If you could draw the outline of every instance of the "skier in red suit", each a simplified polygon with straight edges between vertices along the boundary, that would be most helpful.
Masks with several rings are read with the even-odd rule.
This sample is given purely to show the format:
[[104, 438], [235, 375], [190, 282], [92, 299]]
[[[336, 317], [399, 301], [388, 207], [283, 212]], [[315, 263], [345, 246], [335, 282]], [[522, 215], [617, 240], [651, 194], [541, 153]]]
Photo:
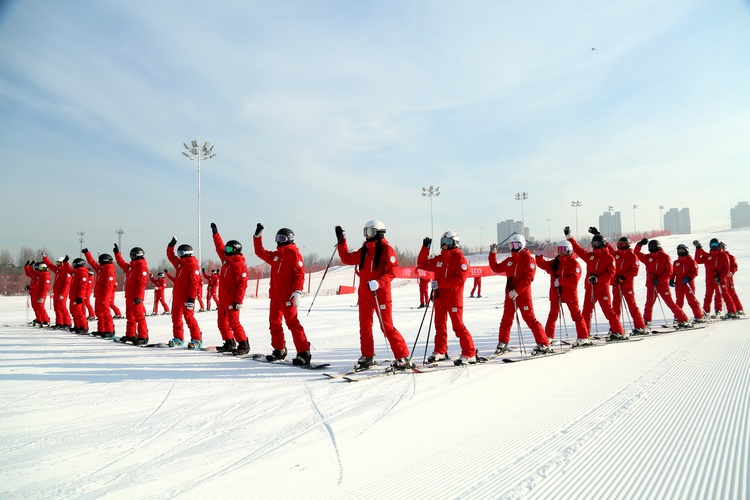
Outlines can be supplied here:
[[735, 257], [726, 250], [726, 245], [724, 242], [720, 242], [720, 246], [722, 250], [728, 257], [730, 265], [730, 269], [727, 278], [727, 290], [732, 300], [738, 315], [744, 315], [744, 309], [735, 289], [733, 276], [738, 272], [738, 265]]
[[113, 249], [118, 266], [126, 273], [126, 287], [125, 291], [126, 311], [126, 335], [118, 340], [123, 343], [131, 342], [135, 345], [147, 345], [149, 339], [144, 300], [146, 287], [149, 280], [149, 271], [143, 248], [135, 247], [130, 250], [130, 262], [125, 262], [120, 253], [119, 247], [116, 243]]
[[624, 340], [627, 338], [623, 335], [623, 328], [618, 316], [612, 307], [610, 287], [611, 282], [615, 275], [615, 259], [606, 248], [606, 241], [601, 234], [594, 235], [591, 242], [592, 252], [585, 251], [572, 236], [569, 227], [564, 227], [564, 233], [567, 240], [571, 242], [575, 253], [586, 263], [587, 275], [584, 304], [582, 313], [590, 332], [591, 330], [591, 317], [597, 302], [610, 325], [609, 339], [613, 341]]
[[[623, 299], [630, 315], [633, 327], [632, 335], [645, 335], [649, 333], [646, 327], [645, 321], [635, 299], [634, 281], [639, 272], [640, 262], [633, 252], [629, 238], [622, 237], [618, 239], [616, 250], [607, 241], [606, 248], [615, 260], [615, 275], [612, 284], [612, 307], [622, 323]], [[600, 233], [595, 227], [590, 227], [589, 232], [595, 235]]]
[[168, 259], [175, 269], [174, 287], [172, 297], [172, 312], [173, 338], [169, 343], [171, 347], [184, 345], [184, 337], [183, 318], [190, 332], [191, 340], [188, 344], [188, 349], [200, 349], [202, 345], [202, 333], [194, 316], [195, 301], [202, 282], [199, 263], [193, 255], [193, 248], [189, 245], [183, 244], [178, 247], [176, 255], [174, 248], [177, 242], [174, 236], [167, 246], [166, 253]]
[[154, 286], [154, 296], [153, 315], [158, 315], [158, 307], [160, 303], [164, 310], [164, 314], [169, 314], [169, 307], [164, 297], [165, 290], [167, 286], [166, 283], [165, 273], [159, 272], [156, 279], [153, 278], [153, 274], [149, 274], [149, 279]]
[[94, 260], [88, 249], [84, 248], [82, 252], [85, 256], [87, 261], [96, 274], [96, 279], [94, 288], [95, 312], [97, 319], [97, 331], [92, 334], [105, 338], [112, 338], [115, 334], [115, 329], [111, 311], [111, 304], [114, 298], [114, 294], [116, 290], [115, 268], [112, 256], [108, 254], [99, 254], [98, 261]]
[[72, 326], [72, 322], [67, 303], [69, 294], [70, 280], [73, 273], [73, 268], [68, 262], [69, 256], [58, 258], [54, 264], [48, 259], [46, 255], [43, 255], [43, 261], [47, 265], [48, 269], [55, 273], [55, 279], [53, 285], [53, 303], [55, 314], [55, 324], [53, 328], [69, 330]]
[[72, 333], [84, 334], [88, 333], [88, 322], [85, 302], [89, 291], [89, 269], [85, 267], [86, 263], [84, 259], [80, 258], [75, 258], [72, 263], [73, 275], [71, 279], [69, 291], [70, 303], [70, 311], [72, 316], [73, 324]]
[[229, 240], [225, 245], [214, 222], [211, 226], [215, 248], [222, 265], [219, 275], [218, 325], [224, 344], [216, 349], [221, 352], [232, 352], [236, 355], [243, 355], [249, 353], [249, 341], [243, 326], [240, 321], [240, 310], [243, 304], [246, 290], [248, 277], [246, 260], [242, 252], [242, 244], [236, 240]]
[[495, 353], [501, 354], [509, 350], [508, 344], [510, 340], [511, 331], [516, 311], [520, 309], [521, 315], [533, 334], [537, 345], [533, 351], [532, 355], [540, 355], [552, 352], [549, 346], [549, 340], [542, 325], [535, 317], [531, 291], [531, 284], [534, 278], [536, 270], [535, 258], [526, 247], [526, 241], [523, 235], [514, 234], [507, 240], [511, 251], [509, 256], [501, 262], [497, 262], [498, 244], [492, 244], [488, 258], [490, 269], [497, 274], [503, 274], [507, 276], [503, 314], [499, 329], [499, 341]]
[[50, 320], [44, 305], [50, 286], [50, 276], [46, 264], [28, 260], [24, 267], [25, 273], [31, 280], [29, 287], [30, 296], [33, 310], [35, 314], [35, 319], [32, 323], [33, 326], [48, 327]]
[[395, 360], [392, 364], [393, 368], [401, 370], [411, 367], [408, 348], [402, 336], [393, 324], [392, 315], [391, 282], [395, 276], [394, 271], [398, 264], [395, 251], [385, 238], [386, 228], [382, 222], [375, 220], [366, 222], [363, 230], [365, 241], [359, 249], [350, 252], [348, 246], [345, 233], [341, 226], [336, 226], [337, 250], [342, 263], [346, 265], [356, 265], [359, 272], [360, 280], [358, 291], [358, 300], [361, 356], [358, 360], [355, 369], [366, 369], [376, 364], [372, 328], [374, 314], [378, 314], [378, 320], [381, 324], [381, 328], [391, 347]]
[[673, 263], [673, 271], [669, 283], [670, 286], [675, 288], [676, 305], [682, 310], [686, 298], [689, 305], [694, 315], [694, 322], [699, 323], [704, 323], [702, 306], [694, 294], [694, 280], [698, 275], [698, 268], [686, 245], [681, 244], [677, 246], [678, 257]]
[[578, 285], [581, 275], [581, 268], [573, 252], [572, 244], [565, 239], [557, 244], [557, 256], [553, 259], [547, 260], [538, 252], [535, 257], [537, 266], [550, 274], [551, 281], [549, 294], [550, 302], [550, 310], [545, 327], [545, 333], [550, 340], [554, 338], [557, 319], [562, 314], [561, 305], [565, 304], [568, 308], [570, 316], [576, 327], [577, 339], [573, 347], [593, 345], [589, 338], [589, 332], [580, 310], [578, 296]]
[[714, 274], [715, 260], [720, 249], [720, 243], [718, 239], [714, 238], [710, 242], [715, 246], [710, 246], [710, 251], [706, 252], [698, 240], [692, 241], [695, 248], [694, 261], [700, 265], [704, 265], [705, 273], [705, 294], [703, 303], [704, 317], [709, 315], [711, 311], [711, 303], [713, 297], [715, 311], [717, 316], [721, 315], [722, 304], [721, 297], [718, 292]]
[[[644, 238], [638, 242], [634, 253], [645, 266], [647, 274], [647, 297], [644, 309], [644, 318], [647, 323], [651, 322], [654, 303], [660, 297], [665, 305], [670, 309], [678, 323], [678, 328], [688, 328], [692, 327], [687, 316], [682, 309], [677, 306], [672, 298], [669, 288], [669, 281], [672, 274], [671, 259], [662, 249], [658, 240], [649, 240]], [[642, 253], [642, 247], [648, 243], [649, 254]]]
[[206, 310], [211, 310], [211, 301], [213, 300], [214, 304], [218, 306], [218, 300], [217, 293], [219, 278], [217, 269], [211, 270], [210, 274], [206, 273], [205, 269], [202, 269], [203, 277], [207, 280], [206, 299]]
[[476, 363], [476, 348], [471, 334], [463, 321], [463, 301], [464, 285], [469, 273], [469, 265], [463, 253], [459, 247], [459, 234], [448, 230], [440, 237], [441, 254], [429, 259], [429, 253], [432, 242], [430, 237], [424, 238], [417, 261], [417, 269], [434, 273], [433, 308], [435, 327], [435, 341], [433, 353], [427, 360], [432, 363], [447, 358], [448, 341], [447, 330], [447, 318], [450, 317], [453, 330], [460, 343], [461, 355], [454, 363], [459, 365]]
[[[721, 249], [721, 243], [717, 238], [711, 238], [709, 245], [711, 250], [707, 253], [701, 249], [699, 242], [695, 241], [696, 247], [696, 262], [704, 262], [707, 278], [713, 278], [714, 288], [717, 292], [719, 300], [719, 304], [716, 309], [718, 315], [721, 309], [721, 299], [725, 303], [727, 312], [721, 319], [735, 319], [739, 317], [738, 313], [731, 294], [728, 288], [728, 280], [731, 275], [731, 264], [728, 254]], [[706, 300], [710, 307], [710, 298], [707, 293]], [[703, 303], [705, 308], [706, 302]]]
[[427, 307], [430, 299], [429, 297], [428, 290], [430, 280], [426, 278], [419, 278], [418, 281], [419, 292], [420, 300], [420, 304], [418, 308], [422, 308]]
[[270, 359], [279, 360], [286, 358], [287, 352], [282, 323], [282, 317], [291, 332], [297, 355], [292, 361], [295, 365], [310, 365], [311, 358], [310, 345], [297, 314], [305, 279], [304, 261], [294, 241], [294, 234], [292, 230], [287, 228], [280, 228], [274, 237], [277, 247], [275, 251], [264, 250], [262, 239], [263, 225], [258, 223], [253, 237], [254, 251], [259, 258], [271, 266], [271, 273], [269, 295], [270, 299], [269, 326], [273, 351]]

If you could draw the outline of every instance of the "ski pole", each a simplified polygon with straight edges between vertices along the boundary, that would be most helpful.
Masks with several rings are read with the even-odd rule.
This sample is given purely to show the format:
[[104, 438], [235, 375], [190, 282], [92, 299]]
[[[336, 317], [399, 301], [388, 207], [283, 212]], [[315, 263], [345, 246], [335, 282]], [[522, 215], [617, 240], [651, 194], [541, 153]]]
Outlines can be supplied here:
[[566, 342], [569, 342], [569, 336], [565, 317], [564, 312], [562, 306], [563, 302], [562, 304], [561, 298], [559, 292], [558, 293], [559, 315], [560, 318], [563, 326], [564, 326], [565, 336]]
[[627, 316], [632, 328], [634, 328], [634, 324], [625, 300], [625, 298], [620, 283], [618, 283], [618, 287], [620, 295], [621, 307], [621, 316], [623, 311], [624, 312], [626, 316]]
[[596, 309], [596, 302], [594, 290], [594, 284], [592, 284], [591, 289], [591, 296], [592, 310], [594, 317], [594, 321], [596, 333], [597, 337], [599, 335], [598, 326], [598, 319]]
[[668, 324], [661, 300], [660, 295], [654, 286], [654, 292], [656, 295], [657, 300], [660, 306], [660, 308], [662, 312], [665, 324], [665, 326], [668, 326]]
[[520, 324], [520, 320], [518, 315], [518, 311], [516, 303], [516, 299], [514, 297], [513, 301], [513, 305], [515, 314], [516, 323], [518, 331], [519, 339], [519, 344], [521, 348], [522, 354], [526, 354], [525, 344], [524, 343]]
[[321, 288], [323, 282], [326, 276], [327, 272], [330, 267], [336, 253], [338, 247], [338, 243], [334, 246], [334, 250], [329, 260], [325, 270], [315, 294], [311, 302], [310, 307], [307, 312], [306, 317], [310, 312]]
[[[421, 331], [433, 296], [433, 290], [431, 290], [428, 299], [423, 316], [422, 320], [419, 327], [411, 352], [412, 354], [416, 348]], [[413, 357], [410, 353], [410, 359]]]
[[387, 352], [392, 356], [395, 362], [395, 355], [391, 351], [387, 336], [385, 330], [384, 324], [381, 311], [379, 302], [377, 296], [377, 292], [374, 290], [372, 290], [375, 303], [380, 326], [382, 332], [384, 337]]
[[427, 352], [429, 345], [431, 329], [435, 312], [434, 304], [432, 310], [430, 317], [430, 320], [428, 324], [427, 336], [425, 346], [423, 357], [423, 366], [426, 362], [427, 356]]

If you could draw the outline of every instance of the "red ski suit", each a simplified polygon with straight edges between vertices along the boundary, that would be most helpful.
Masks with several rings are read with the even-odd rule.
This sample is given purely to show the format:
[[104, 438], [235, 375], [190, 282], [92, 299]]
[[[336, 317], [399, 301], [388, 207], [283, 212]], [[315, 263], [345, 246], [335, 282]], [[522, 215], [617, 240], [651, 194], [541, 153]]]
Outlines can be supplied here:
[[48, 259], [47, 256], [43, 256], [43, 260], [50, 270], [55, 273], [55, 280], [53, 286], [53, 303], [55, 314], [55, 325], [71, 326], [72, 322], [67, 303], [71, 277], [73, 273], [73, 269], [69, 262], [64, 262], [58, 267]]
[[561, 304], [566, 304], [570, 313], [571, 318], [575, 325], [578, 339], [585, 339], [589, 338], [589, 332], [580, 310], [578, 298], [578, 285], [581, 275], [581, 268], [574, 255], [560, 255], [548, 261], [541, 255], [536, 255], [536, 263], [539, 268], [550, 274], [550, 289], [549, 293], [550, 303], [550, 311], [545, 326], [545, 333], [549, 339], [554, 339], [556, 322], [561, 313]]
[[[611, 332], [622, 334], [623, 328], [618, 315], [612, 307], [610, 291], [612, 279], [615, 275], [615, 259], [606, 248], [597, 248], [588, 253], [575, 239], [571, 237], [567, 240], [572, 244], [574, 251], [586, 264], [587, 273], [585, 287], [585, 296], [582, 314], [590, 332], [591, 330], [591, 317], [597, 302], [609, 323]], [[592, 285], [587, 279], [596, 275], [597, 281]]]
[[282, 324], [282, 316], [291, 332], [297, 353], [305, 352], [310, 350], [310, 346], [304, 330], [298, 318], [298, 309], [293, 303], [291, 299], [294, 292], [303, 290], [305, 277], [304, 261], [295, 243], [277, 247], [276, 252], [263, 249], [262, 236], [253, 236], [254, 249], [256, 256], [271, 266], [270, 286], [269, 293], [270, 300], [269, 321], [269, 328], [271, 336], [271, 344], [274, 350], [283, 350], [286, 346]]
[[164, 297], [164, 292], [167, 286], [165, 277], [157, 278], [155, 279], [150, 276], [150, 280], [154, 285], [154, 298], [153, 313], [155, 316], [158, 312], [158, 308], [159, 304], [161, 304], [165, 312], [169, 313], [169, 308], [167, 303]]
[[730, 271], [727, 276], [727, 289], [729, 294], [732, 299], [735, 308], [737, 312], [744, 310], [743, 306], [736, 292], [734, 284], [733, 275], [737, 273], [738, 269], [738, 265], [734, 256], [725, 250], [723, 251], [729, 259], [730, 265]]
[[218, 231], [213, 236], [216, 252], [222, 264], [219, 274], [218, 327], [224, 341], [234, 339], [239, 342], [248, 340], [246, 333], [240, 321], [239, 308], [243, 303], [247, 285], [247, 269], [246, 260], [243, 254], [225, 255], [225, 245]]
[[[498, 264], [496, 253], [490, 252], [488, 257], [489, 265], [492, 271], [498, 274], [503, 274], [507, 276], [503, 314], [499, 329], [499, 343], [510, 343], [511, 331], [516, 311], [520, 309], [522, 317], [533, 333], [537, 345], [549, 346], [549, 340], [541, 324], [535, 317], [531, 292], [531, 284], [534, 278], [536, 270], [535, 257], [525, 248], [517, 252], [511, 252], [507, 258]], [[510, 298], [509, 293], [513, 289], [518, 295], [515, 300]]]
[[634, 329], [645, 329], [646, 327], [642, 314], [636, 302], [634, 288], [634, 279], [639, 274], [640, 262], [634, 253], [632, 249], [616, 249], [607, 243], [606, 247], [609, 252], [615, 259], [615, 277], [612, 283], [612, 289], [613, 297], [612, 306], [614, 311], [622, 321], [621, 313], [623, 309], [622, 306], [623, 298], [628, 308]]
[[703, 318], [703, 311], [699, 302], [694, 293], [694, 280], [698, 275], [698, 270], [697, 265], [694, 260], [690, 255], [680, 256], [673, 263], [673, 270], [670, 281], [674, 283], [676, 300], [676, 305], [682, 310], [686, 296], [689, 305], [693, 313], [696, 320]]
[[430, 280], [425, 278], [419, 278], [418, 282], [419, 290], [420, 302], [420, 306], [425, 306], [428, 304], [429, 300], [428, 288]]
[[[394, 270], [398, 264], [395, 251], [384, 237], [371, 241], [366, 241], [358, 250], [350, 252], [345, 238], [337, 247], [342, 264], [358, 266], [360, 281], [358, 289], [358, 297], [361, 353], [363, 357], [374, 357], [375, 353], [372, 329], [373, 323], [373, 315], [377, 312], [376, 297], [382, 323], [381, 328], [389, 343], [396, 359], [409, 357], [409, 350], [402, 336], [394, 326], [392, 320], [391, 282], [395, 276]], [[377, 280], [379, 287], [374, 293], [369, 289], [368, 282], [372, 280]]]
[[[175, 255], [174, 247], [168, 245], [166, 251], [167, 258], [176, 270], [172, 298], [172, 321], [174, 338], [184, 341], [183, 317], [188, 327], [192, 340], [202, 341], [202, 333], [194, 316], [194, 300], [200, 292], [202, 281], [200, 274], [200, 267], [196, 257], [191, 255], [179, 258]], [[192, 309], [187, 307], [188, 299], [193, 299]]]
[[218, 287], [219, 278], [218, 274], [213, 273], [209, 274], [204, 271], [203, 276], [208, 282], [207, 286], [206, 295], [206, 309], [209, 310], [211, 309], [211, 301], [213, 300], [215, 305], [218, 305], [217, 289]]
[[95, 312], [93, 307], [91, 303], [91, 297], [93, 293], [95, 282], [94, 272], [87, 268], [88, 272], [88, 279], [86, 291], [86, 295], [84, 301], [84, 305], [86, 306], [87, 314], [89, 318], [95, 318]]
[[721, 251], [720, 249], [711, 249], [708, 253], [702, 248], [697, 248], [694, 255], [696, 264], [704, 265], [705, 271], [705, 281], [706, 289], [703, 304], [703, 308], [706, 313], [711, 313], [711, 302], [713, 296], [714, 302], [714, 310], [718, 312], [722, 310], [722, 304], [721, 297], [717, 291], [717, 285], [715, 281], [716, 275], [714, 269], [717, 256]]
[[97, 319], [97, 332], [114, 332], [115, 328], [111, 312], [111, 307], [117, 286], [115, 275], [116, 272], [114, 263], [101, 265], [93, 258], [90, 252], [86, 252], [85, 255], [87, 261], [96, 274], [96, 279], [94, 287], [95, 311]]
[[28, 265], [24, 267], [25, 274], [31, 279], [29, 289], [32, 306], [37, 321], [43, 324], [49, 324], [50, 319], [44, 305], [50, 286], [50, 276], [49, 271], [36, 271], [32, 265]]
[[642, 253], [642, 245], [636, 245], [634, 253], [645, 266], [647, 274], [646, 278], [647, 294], [646, 303], [644, 309], [644, 320], [650, 323], [652, 319], [653, 306], [659, 295], [665, 305], [669, 308], [678, 322], [687, 322], [688, 318], [684, 311], [676, 305], [670, 293], [669, 280], [672, 274], [671, 258], [661, 249], [656, 252], [646, 254]]
[[73, 276], [72, 276], [69, 290], [70, 304], [70, 309], [74, 327], [78, 329], [88, 330], [88, 323], [85, 303], [87, 299], [87, 294], [89, 290], [89, 270], [84, 266], [73, 269]]
[[126, 336], [131, 337], [148, 338], [148, 329], [145, 317], [146, 313], [144, 301], [145, 297], [145, 292], [149, 279], [149, 271], [147, 263], [144, 258], [133, 260], [129, 263], [124, 261], [120, 252], [116, 252], [115, 258], [118, 265], [126, 274], [126, 286], [125, 290], [126, 310]]
[[469, 265], [462, 251], [458, 248], [440, 250], [440, 254], [430, 259], [428, 247], [422, 246], [417, 261], [417, 268], [429, 272], [433, 272], [437, 287], [433, 292], [433, 298], [435, 329], [435, 337], [434, 354], [447, 354], [448, 347], [447, 326], [447, 319], [450, 315], [452, 327], [461, 347], [461, 355], [467, 358], [476, 357], [476, 350], [473, 338], [463, 321], [463, 301], [464, 285], [469, 273]]

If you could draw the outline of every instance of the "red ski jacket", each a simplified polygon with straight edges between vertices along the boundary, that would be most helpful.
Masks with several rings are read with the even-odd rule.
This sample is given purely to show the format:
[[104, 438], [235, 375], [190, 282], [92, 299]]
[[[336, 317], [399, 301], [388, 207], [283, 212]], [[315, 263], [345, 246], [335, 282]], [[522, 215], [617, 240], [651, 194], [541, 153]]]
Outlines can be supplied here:
[[49, 269], [51, 271], [55, 273], [55, 280], [53, 286], [53, 294], [58, 297], [65, 296], [68, 292], [70, 285], [70, 281], [73, 274], [73, 269], [69, 262], [63, 262], [59, 267], [49, 260], [47, 256], [43, 256], [43, 260]]
[[101, 265], [93, 258], [90, 252], [86, 252], [85, 255], [87, 261], [91, 267], [97, 274], [94, 287], [94, 297], [101, 301], [114, 299], [114, 293], [117, 289], [116, 274], [114, 263]]
[[141, 259], [133, 260], [129, 263], [124, 261], [119, 251], [114, 255], [118, 265], [126, 274], [126, 280], [125, 295], [126, 299], [132, 299], [139, 298], [143, 300], [145, 296], [145, 290], [148, 284], [149, 278], [149, 271], [147, 263], [145, 259]]
[[225, 255], [225, 245], [219, 233], [215, 233], [213, 238], [217, 254], [222, 263], [222, 265], [219, 275], [219, 300], [222, 305], [243, 304], [245, 293], [247, 286], [247, 267], [244, 255], [238, 254], [229, 256]]
[[491, 270], [497, 274], [503, 274], [507, 276], [506, 291], [515, 290], [519, 295], [525, 292], [531, 293], [530, 285], [534, 279], [536, 268], [536, 258], [525, 248], [518, 252], [511, 252], [509, 256], [500, 263], [497, 262], [497, 254], [490, 252], [488, 259]]
[[615, 275], [615, 259], [606, 248], [598, 248], [594, 249], [590, 252], [585, 250], [574, 238], [569, 238], [574, 250], [575, 254], [579, 257], [586, 263], [587, 275], [587, 281], [590, 276], [597, 276], [597, 284], [609, 285]]
[[74, 301], [80, 297], [85, 302], [89, 288], [89, 281], [88, 268], [84, 266], [74, 269], [70, 285], [69, 294], [70, 300]]
[[200, 266], [195, 256], [188, 256], [181, 258], [177, 258], [173, 246], [167, 246], [166, 253], [168, 259], [176, 271], [174, 281], [173, 297], [176, 297], [178, 302], [184, 302], [184, 299], [192, 298], [193, 299], [197, 298], [200, 293], [202, 285], [202, 279], [200, 275]]
[[437, 282], [438, 289], [434, 298], [447, 307], [463, 307], [463, 291], [465, 282], [469, 274], [469, 264], [460, 248], [441, 250], [441, 254], [429, 259], [429, 248], [422, 246], [417, 261], [417, 268], [426, 271], [434, 273], [434, 278]]
[[49, 291], [50, 285], [50, 276], [49, 271], [38, 271], [33, 268], [34, 267], [30, 265], [23, 268], [26, 274], [31, 280], [29, 287], [30, 295], [32, 299], [37, 299], [46, 296]]
[[581, 277], [582, 271], [581, 267], [574, 255], [561, 255], [549, 260], [544, 259], [542, 255], [536, 255], [536, 262], [539, 268], [550, 274], [552, 284], [550, 285], [554, 286], [554, 282], [559, 279], [560, 297], [563, 303], [573, 299], [577, 299], [578, 295], [577, 291], [578, 283]]
[[[396, 253], [385, 238], [372, 241], [365, 241], [362, 247], [353, 252], [349, 251], [346, 239], [336, 248], [343, 264], [357, 266], [360, 282], [358, 290], [358, 296], [371, 296], [372, 294], [367, 283], [372, 280], [376, 280], [379, 287], [376, 292], [379, 302], [391, 302], [391, 282], [395, 276], [395, 269], [398, 265]], [[379, 261], [375, 263], [375, 256], [379, 252]]]
[[297, 247], [294, 243], [278, 247], [275, 251], [269, 251], [263, 248], [262, 236], [254, 236], [253, 240], [255, 255], [271, 266], [269, 297], [281, 301], [287, 301], [295, 291], [302, 291], [304, 287], [305, 275], [304, 261]]
[[[634, 253], [644, 264], [648, 274], [647, 279], [647, 286], [658, 284], [658, 285], [667, 284], [672, 274], [672, 266], [670, 257], [660, 248], [658, 252], [643, 254], [641, 245], [636, 245]], [[659, 283], [654, 283], [655, 278]]]

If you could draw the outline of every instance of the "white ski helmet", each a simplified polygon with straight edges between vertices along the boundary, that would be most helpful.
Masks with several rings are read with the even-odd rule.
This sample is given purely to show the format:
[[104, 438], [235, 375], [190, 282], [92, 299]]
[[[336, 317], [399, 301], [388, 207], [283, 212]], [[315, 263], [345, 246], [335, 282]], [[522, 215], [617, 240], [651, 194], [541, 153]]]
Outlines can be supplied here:
[[508, 244], [512, 251], [517, 252], [523, 250], [526, 246], [526, 241], [524, 236], [520, 234], [514, 234], [508, 239]]
[[369, 220], [365, 225], [363, 231], [364, 237], [368, 240], [377, 239], [382, 238], [386, 231], [386, 227], [381, 221], [377, 220]]
[[457, 248], [460, 242], [459, 235], [452, 231], [446, 231], [441, 237], [440, 244], [441, 248], [452, 249]]
[[563, 254], [568, 255], [572, 253], [573, 251], [572, 244], [567, 240], [562, 240], [558, 243], [557, 248], [558, 254], [562, 255]]

